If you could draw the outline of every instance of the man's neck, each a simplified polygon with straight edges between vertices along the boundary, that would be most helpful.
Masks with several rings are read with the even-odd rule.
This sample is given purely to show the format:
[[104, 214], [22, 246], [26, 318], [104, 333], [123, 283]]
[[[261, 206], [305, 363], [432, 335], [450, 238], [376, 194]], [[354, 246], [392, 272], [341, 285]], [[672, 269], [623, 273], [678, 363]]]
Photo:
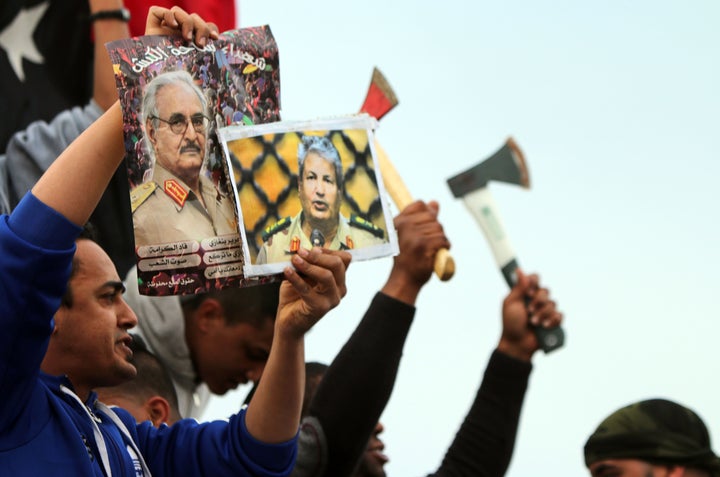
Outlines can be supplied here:
[[306, 237], [310, 238], [313, 230], [317, 230], [322, 233], [326, 244], [329, 245], [334, 239], [337, 233], [338, 225], [338, 221], [326, 220], [313, 220], [304, 214], [302, 215], [301, 226]]

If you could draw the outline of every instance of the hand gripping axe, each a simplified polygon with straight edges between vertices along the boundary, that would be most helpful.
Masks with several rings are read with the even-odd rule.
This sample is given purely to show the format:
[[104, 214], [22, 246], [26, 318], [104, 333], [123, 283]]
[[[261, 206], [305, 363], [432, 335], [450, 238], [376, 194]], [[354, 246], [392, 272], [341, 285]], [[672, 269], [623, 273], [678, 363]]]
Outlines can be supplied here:
[[[517, 280], [518, 263], [511, 245], [502, 225], [495, 202], [487, 186], [490, 181], [500, 181], [529, 188], [530, 184], [529, 175], [522, 152], [513, 139], [509, 138], [503, 146], [493, 155], [469, 169], [447, 180], [454, 197], [461, 198], [479, 224], [489, 244], [499, 268], [508, 285], [513, 288]], [[533, 328], [540, 346], [546, 354], [564, 345], [564, 332], [561, 327], [547, 328], [539, 326]]]
[[[365, 112], [379, 120], [398, 104], [397, 97], [380, 70], [376, 67], [373, 72], [370, 86], [360, 112]], [[396, 169], [389, 159], [387, 154], [376, 139], [374, 144], [380, 170], [385, 187], [398, 209], [402, 211], [406, 206], [413, 202], [413, 198]], [[449, 280], [453, 276], [455, 269], [454, 261], [448, 250], [443, 248], [436, 252], [434, 268], [436, 275], [443, 281]]]

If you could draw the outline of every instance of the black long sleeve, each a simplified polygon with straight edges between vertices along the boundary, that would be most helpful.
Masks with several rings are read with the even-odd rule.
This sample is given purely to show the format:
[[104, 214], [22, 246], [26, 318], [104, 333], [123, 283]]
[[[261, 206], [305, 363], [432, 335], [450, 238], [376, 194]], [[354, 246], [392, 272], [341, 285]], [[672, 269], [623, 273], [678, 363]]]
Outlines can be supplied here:
[[504, 475], [509, 465], [513, 452], [520, 414], [532, 366], [531, 364], [510, 357], [496, 350], [490, 357], [482, 382], [471, 407], [437, 471], [430, 475], [434, 477], [499, 477]]
[[359, 325], [338, 354], [327, 371], [310, 405], [309, 414], [319, 420], [326, 437], [328, 449], [327, 467], [323, 475], [330, 477], [350, 476], [366, 447], [368, 441], [391, 395], [404, 345], [415, 313], [415, 308], [381, 293], [377, 293]]

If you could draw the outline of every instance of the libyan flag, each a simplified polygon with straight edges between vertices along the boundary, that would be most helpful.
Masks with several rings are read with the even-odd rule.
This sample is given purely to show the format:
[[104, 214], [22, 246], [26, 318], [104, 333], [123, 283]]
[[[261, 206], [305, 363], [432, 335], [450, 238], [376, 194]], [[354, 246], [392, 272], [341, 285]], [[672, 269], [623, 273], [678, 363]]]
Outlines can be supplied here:
[[[92, 95], [92, 79], [93, 47], [87, 0], [0, 0], [0, 113], [0, 153], [4, 152], [12, 134], [25, 128], [30, 122], [40, 119], [48, 121], [61, 111], [74, 106], [84, 106]], [[171, 7], [177, 5], [189, 12], [196, 12], [206, 20], [216, 23], [221, 31], [235, 28], [235, 0], [125, 0], [124, 4], [131, 12], [130, 30], [133, 36], [143, 35], [148, 8], [152, 5]]]
[[4, 152], [12, 133], [23, 129], [31, 122], [39, 119], [50, 120], [59, 112], [73, 106], [86, 104], [92, 93], [92, 54], [93, 50], [88, 19], [88, 0], [1, 0], [0, 5], [0, 112], [0, 153]]

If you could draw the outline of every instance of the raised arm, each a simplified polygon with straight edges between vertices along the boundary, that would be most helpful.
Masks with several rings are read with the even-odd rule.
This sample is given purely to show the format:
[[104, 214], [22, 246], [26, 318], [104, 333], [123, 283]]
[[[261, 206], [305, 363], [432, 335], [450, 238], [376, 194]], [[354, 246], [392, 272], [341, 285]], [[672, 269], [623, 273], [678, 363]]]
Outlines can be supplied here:
[[292, 259], [293, 268], [285, 268], [285, 281], [281, 284], [279, 302], [272, 347], [262, 378], [248, 407], [246, 415], [246, 427], [254, 438], [267, 443], [277, 443], [293, 439], [298, 432], [304, 388], [304, 335], [320, 318], [337, 305], [346, 293], [345, 273], [351, 257], [347, 252], [327, 253], [318, 248], [309, 251], [302, 248]]
[[[327, 467], [321, 475], [339, 477], [350, 475], [363, 452], [374, 428], [391, 395], [404, 345], [414, 316], [417, 295], [433, 274], [435, 252], [441, 248], [449, 248], [450, 244], [437, 217], [438, 203], [417, 201], [407, 207], [395, 218], [394, 223], [398, 233], [400, 253], [396, 257], [389, 277], [381, 292], [376, 295], [357, 328], [329, 367], [311, 403], [308, 415], [319, 422], [321, 429], [313, 429], [314, 433], [323, 432], [327, 442]], [[299, 469], [294, 473], [295, 477], [310, 475], [310, 465], [307, 470]]]
[[[109, 181], [124, 155], [122, 132], [122, 115], [119, 104], [115, 102], [108, 111], [80, 135], [57, 159], [35, 185], [32, 190], [36, 197], [74, 223], [80, 225], [85, 223], [99, 200]], [[149, 10], [146, 30], [146, 34], [168, 34], [181, 32], [185, 39], [194, 38], [197, 45], [204, 45], [208, 38], [217, 38], [217, 29], [196, 15], [191, 15], [176, 6], [171, 9], [153, 7]]]
[[[110, 57], [105, 46], [106, 43], [116, 40], [129, 37], [130, 35], [128, 23], [116, 18], [97, 19], [92, 24], [94, 39], [94, 64], [93, 99], [103, 110], [107, 110], [118, 98], [114, 74]], [[118, 10], [124, 7], [123, 0], [89, 0], [90, 14], [102, 11]]]
[[[497, 349], [493, 353], [486, 368], [483, 380], [472, 405], [453, 442], [449, 448], [439, 469], [432, 476], [440, 477], [462, 475], [484, 477], [499, 477], [505, 474], [513, 453], [520, 414], [532, 367], [531, 358], [539, 348], [538, 342], [528, 323], [550, 327], [559, 325], [563, 316], [556, 308], [555, 302], [551, 300], [548, 289], [540, 287], [537, 275], [526, 276], [518, 269], [519, 281], [505, 299], [502, 306], [503, 330]], [[531, 303], [526, 307], [527, 297]]]

